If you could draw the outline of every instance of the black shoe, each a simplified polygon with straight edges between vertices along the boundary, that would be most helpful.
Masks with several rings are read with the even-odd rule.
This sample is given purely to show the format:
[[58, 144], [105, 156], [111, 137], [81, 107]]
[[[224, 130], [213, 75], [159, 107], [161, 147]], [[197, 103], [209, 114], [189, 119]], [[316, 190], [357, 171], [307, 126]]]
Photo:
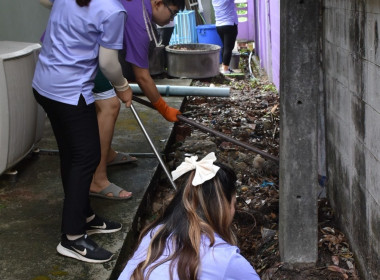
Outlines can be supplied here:
[[85, 262], [96, 263], [101, 263], [109, 261], [113, 257], [112, 253], [100, 247], [86, 235], [85, 235], [78, 239], [72, 241], [67, 239], [66, 233], [61, 236], [61, 241], [57, 247], [57, 251], [62, 255], [80, 260]]
[[86, 232], [89, 236], [90, 235], [98, 233], [110, 233], [119, 231], [122, 227], [122, 225], [121, 224], [117, 222], [107, 221], [97, 215], [95, 215], [94, 219], [87, 223], [86, 226]]

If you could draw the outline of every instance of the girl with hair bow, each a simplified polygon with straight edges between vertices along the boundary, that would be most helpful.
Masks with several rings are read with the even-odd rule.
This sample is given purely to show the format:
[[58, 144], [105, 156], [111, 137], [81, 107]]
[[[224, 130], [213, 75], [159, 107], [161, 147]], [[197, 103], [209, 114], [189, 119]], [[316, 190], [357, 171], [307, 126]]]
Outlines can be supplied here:
[[260, 280], [259, 276], [251, 265], [239, 252], [231, 225], [235, 211], [236, 195], [236, 175], [232, 169], [221, 163], [214, 163], [216, 159], [214, 153], [210, 153], [199, 162], [195, 156], [186, 159], [172, 174], [174, 181], [181, 176], [182, 182], [176, 194], [164, 212], [162, 216], [145, 228], [140, 235], [139, 245], [133, 256], [129, 261], [120, 276], [119, 280], [132, 279], [136, 280], [145, 279], [179, 279], [183, 280], [198, 279], [247, 279]]

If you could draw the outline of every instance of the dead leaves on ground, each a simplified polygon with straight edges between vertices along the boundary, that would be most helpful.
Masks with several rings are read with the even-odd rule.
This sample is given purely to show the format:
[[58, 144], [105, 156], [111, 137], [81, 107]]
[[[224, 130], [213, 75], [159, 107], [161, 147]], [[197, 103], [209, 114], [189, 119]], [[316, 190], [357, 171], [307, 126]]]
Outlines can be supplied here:
[[320, 234], [322, 236], [319, 241], [319, 247], [326, 246], [332, 254], [331, 259], [332, 265], [328, 265], [328, 270], [337, 272], [341, 273], [344, 279], [359, 279], [357, 273], [356, 269], [354, 265], [354, 255], [350, 250], [347, 242], [343, 233], [331, 227], [324, 227], [320, 229]]
[[[293, 269], [285, 269], [280, 260], [278, 233], [279, 191], [278, 166], [268, 160], [258, 159], [256, 154], [230, 143], [192, 129], [191, 134], [180, 143], [175, 143], [171, 167], [176, 167], [183, 159], [185, 154], [196, 154], [201, 157], [211, 151], [215, 151], [219, 161], [224, 162], [232, 166], [238, 175], [238, 192], [236, 212], [233, 226], [238, 238], [238, 244], [242, 254], [252, 264], [263, 280], [290, 279], [294, 280], [303, 279], [312, 280], [341, 279], [358, 280], [354, 259], [344, 235], [333, 226], [333, 212], [328, 206], [328, 202], [323, 202], [319, 208], [320, 221], [318, 262], [315, 267], [302, 270]], [[228, 80], [218, 77], [220, 84], [229, 84], [231, 88], [230, 98], [210, 97], [187, 97], [187, 102], [183, 114], [187, 117], [236, 139], [249, 143], [266, 152], [279, 156], [279, 123], [280, 111], [279, 96], [277, 92], [266, 90], [272, 88], [267, 86], [268, 82], [263, 80], [252, 83], [246, 80]], [[195, 86], [208, 86], [212, 83], [218, 84], [215, 79], [210, 81], [196, 81]]]

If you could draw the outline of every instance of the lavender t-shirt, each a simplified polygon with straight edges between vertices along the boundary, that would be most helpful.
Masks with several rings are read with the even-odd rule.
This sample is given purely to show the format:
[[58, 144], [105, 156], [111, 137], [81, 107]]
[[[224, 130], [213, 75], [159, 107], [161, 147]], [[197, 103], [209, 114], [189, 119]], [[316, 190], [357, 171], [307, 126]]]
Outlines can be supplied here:
[[[124, 47], [126, 51], [126, 55], [125, 60], [141, 68], [148, 69], [149, 67], [149, 48], [150, 40], [144, 19], [143, 13], [143, 9], [142, 0], [134, 0], [130, 1], [121, 1], [124, 7], [128, 14], [128, 16], [125, 24], [124, 35]], [[150, 21], [152, 21], [152, 8], [150, 0], [145, 0], [145, 7]]]
[[123, 31], [125, 23], [126, 13], [119, 0], [92, 0], [88, 7], [79, 7], [74, 0], [55, 0], [50, 16], [45, 35], [43, 40], [43, 44], [36, 67], [32, 85], [40, 94], [50, 99], [60, 102], [72, 105], [77, 105], [80, 95], [84, 95], [87, 105], [95, 101], [92, 92], [94, 80], [98, 66], [99, 45], [111, 49], [122, 49], [123, 43]]
[[236, 10], [236, 6], [234, 0], [212, 0], [212, 4], [214, 8], [215, 14], [216, 27], [217, 26], [222, 26], [238, 24], [238, 18]]
[[[210, 248], [210, 241], [204, 234], [202, 237], [200, 250], [201, 262], [198, 280], [213, 280], [217, 279], [230, 280], [260, 280], [260, 278], [254, 269], [244, 257], [240, 255], [238, 247], [231, 245], [226, 242], [215, 233], [215, 244]], [[133, 256], [128, 262], [118, 279], [121, 280], [129, 280], [133, 272], [139, 263], [146, 259], [147, 251], [151, 238], [151, 230], [143, 239]], [[170, 263], [166, 262], [153, 270], [149, 278], [150, 279], [170, 279], [169, 274], [169, 269]], [[172, 249], [169, 241], [162, 255], [168, 255]], [[176, 268], [175, 267], [173, 278], [175, 280], [179, 280]]]

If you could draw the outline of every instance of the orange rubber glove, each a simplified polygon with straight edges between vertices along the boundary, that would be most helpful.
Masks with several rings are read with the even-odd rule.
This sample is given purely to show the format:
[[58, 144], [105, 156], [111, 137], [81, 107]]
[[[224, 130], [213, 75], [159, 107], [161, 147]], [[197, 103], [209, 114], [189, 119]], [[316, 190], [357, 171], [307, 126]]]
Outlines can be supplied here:
[[179, 110], [168, 106], [168, 105], [161, 96], [159, 99], [159, 100], [154, 103], [153, 104], [153, 105], [157, 110], [167, 121], [174, 122], [178, 122], [178, 120], [177, 115], [182, 113]]

